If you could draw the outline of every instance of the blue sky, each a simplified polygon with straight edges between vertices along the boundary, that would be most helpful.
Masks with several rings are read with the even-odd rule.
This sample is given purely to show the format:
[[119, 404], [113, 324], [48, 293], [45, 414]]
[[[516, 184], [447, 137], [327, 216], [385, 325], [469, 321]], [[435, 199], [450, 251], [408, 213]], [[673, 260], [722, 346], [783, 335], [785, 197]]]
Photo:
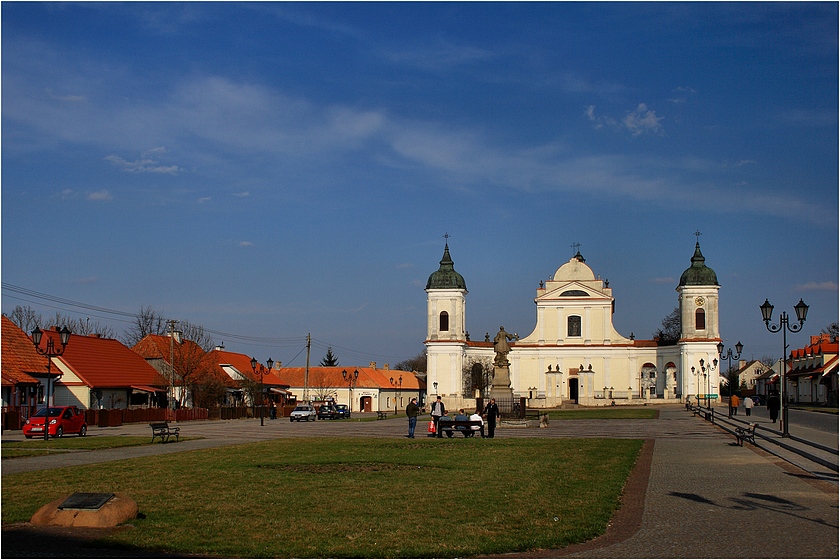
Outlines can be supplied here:
[[[648, 339], [677, 303], [677, 279], [690, 264], [697, 229], [704, 256], [721, 283], [721, 331], [728, 347], [741, 340], [746, 358], [781, 355], [781, 336], [766, 332], [758, 307], [765, 299], [791, 314], [800, 297], [812, 307], [803, 333], [787, 337], [798, 346], [838, 317], [838, 4], [812, 3], [24, 3], [2, 2], [2, 279], [5, 284], [88, 305], [131, 313], [149, 305], [162, 314], [204, 325], [229, 350], [300, 365], [305, 334], [312, 333], [314, 364], [331, 344], [341, 364], [394, 363], [420, 353], [425, 335], [425, 283], [442, 256], [446, 232], [455, 266], [467, 281], [467, 327], [475, 340], [501, 326], [525, 336], [535, 326], [534, 290], [572, 255], [575, 242], [595, 273], [609, 280], [616, 299], [615, 326], [622, 335]], [[2, 311], [26, 304], [49, 316], [56, 311], [103, 322], [122, 334], [126, 317], [63, 305], [3, 289]]]

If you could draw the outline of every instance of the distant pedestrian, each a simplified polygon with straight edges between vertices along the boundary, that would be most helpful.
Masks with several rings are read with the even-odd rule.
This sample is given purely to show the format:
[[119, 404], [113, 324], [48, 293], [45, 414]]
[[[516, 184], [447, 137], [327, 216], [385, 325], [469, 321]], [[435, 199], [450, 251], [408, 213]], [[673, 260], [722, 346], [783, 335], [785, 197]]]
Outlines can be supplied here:
[[437, 396], [436, 400], [433, 404], [431, 410], [431, 416], [435, 426], [435, 431], [437, 432], [438, 421], [441, 417], [445, 416], [447, 412], [444, 404], [442, 401], [440, 396]]
[[730, 416], [737, 414], [738, 407], [740, 403], [738, 395], [733, 394], [730, 398]]
[[277, 407], [275, 402], [271, 400], [270, 409], [270, 419], [275, 420], [277, 417]]
[[417, 403], [417, 398], [411, 398], [409, 405], [408, 404], [405, 410], [408, 420], [408, 437], [413, 439], [417, 422], [417, 419], [420, 414], [420, 409]]
[[751, 416], [751, 410], [753, 406], [753, 402], [751, 398], [749, 396], [744, 399], [745, 416]]
[[768, 396], [767, 407], [772, 424], [776, 422], [779, 414], [780, 406], [780, 399], [778, 393], [774, 392]]
[[490, 402], [485, 406], [484, 413], [487, 418], [487, 425], [488, 429], [487, 438], [494, 438], [497, 417], [498, 419], [500, 415], [498, 406], [496, 403], [495, 398], [491, 398]]

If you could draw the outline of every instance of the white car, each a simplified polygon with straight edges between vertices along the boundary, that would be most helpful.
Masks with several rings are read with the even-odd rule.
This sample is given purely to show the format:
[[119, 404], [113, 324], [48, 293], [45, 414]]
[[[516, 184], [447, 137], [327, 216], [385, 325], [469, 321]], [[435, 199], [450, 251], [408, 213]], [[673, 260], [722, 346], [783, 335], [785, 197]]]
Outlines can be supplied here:
[[316, 421], [317, 413], [314, 407], [310, 405], [297, 405], [293, 410], [290, 415], [290, 422], [305, 420], [306, 421]]

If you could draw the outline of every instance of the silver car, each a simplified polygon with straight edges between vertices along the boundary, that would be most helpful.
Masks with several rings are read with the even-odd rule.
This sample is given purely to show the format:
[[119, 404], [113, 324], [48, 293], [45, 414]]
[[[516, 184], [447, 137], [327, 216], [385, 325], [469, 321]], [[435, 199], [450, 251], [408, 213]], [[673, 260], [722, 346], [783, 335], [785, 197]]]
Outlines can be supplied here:
[[315, 421], [317, 416], [315, 408], [310, 405], [297, 405], [293, 410], [290, 415], [290, 422], [305, 420], [306, 421]]

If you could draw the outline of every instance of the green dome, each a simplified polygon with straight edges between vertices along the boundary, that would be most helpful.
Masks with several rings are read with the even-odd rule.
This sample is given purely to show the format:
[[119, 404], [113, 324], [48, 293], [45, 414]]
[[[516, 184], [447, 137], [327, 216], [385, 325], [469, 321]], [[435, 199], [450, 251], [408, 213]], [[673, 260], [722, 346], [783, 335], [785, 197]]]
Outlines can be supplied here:
[[466, 285], [463, 277], [454, 270], [454, 263], [450, 256], [447, 242], [442, 259], [440, 262], [440, 268], [435, 272], [431, 274], [427, 282], [426, 289], [461, 289], [466, 290]]
[[710, 268], [705, 265], [705, 259], [701, 252], [699, 242], [697, 242], [694, 255], [691, 259], [691, 266], [683, 272], [680, 279], [679, 286], [704, 285], [719, 285], [717, 280], [716, 273]]

